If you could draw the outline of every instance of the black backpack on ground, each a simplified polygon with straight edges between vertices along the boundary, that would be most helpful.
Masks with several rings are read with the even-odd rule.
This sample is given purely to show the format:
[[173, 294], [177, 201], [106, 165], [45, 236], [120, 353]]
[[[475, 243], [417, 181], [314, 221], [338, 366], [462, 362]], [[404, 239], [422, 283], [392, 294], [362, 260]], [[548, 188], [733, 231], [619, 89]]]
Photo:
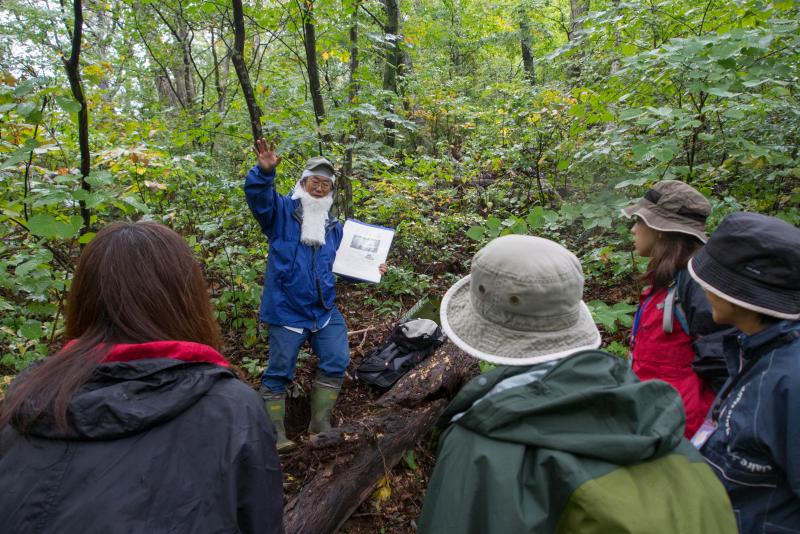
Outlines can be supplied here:
[[387, 390], [408, 371], [431, 355], [438, 347], [444, 343], [444, 335], [434, 321], [427, 319], [416, 319], [395, 326], [388, 340], [382, 345], [368, 353], [362, 361], [356, 371], [357, 378], [367, 383]]

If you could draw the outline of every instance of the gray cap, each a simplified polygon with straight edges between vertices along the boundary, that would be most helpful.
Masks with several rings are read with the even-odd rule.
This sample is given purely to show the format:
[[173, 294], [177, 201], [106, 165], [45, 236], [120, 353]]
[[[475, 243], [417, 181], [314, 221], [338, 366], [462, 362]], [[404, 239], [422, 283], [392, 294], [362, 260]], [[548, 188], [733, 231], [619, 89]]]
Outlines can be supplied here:
[[335, 181], [335, 173], [334, 168], [330, 161], [322, 156], [317, 156], [309, 159], [306, 164], [303, 174], [304, 178], [308, 176], [319, 176]]
[[622, 214], [627, 217], [639, 217], [645, 225], [655, 230], [667, 232], [677, 232], [694, 236], [704, 243], [708, 240], [705, 230], [707, 218], [711, 212], [711, 207], [709, 202], [702, 194], [686, 183], [674, 180], [665, 180], [657, 183], [636, 203], [623, 209]]
[[531, 236], [509, 235], [492, 240], [474, 256], [470, 275], [462, 279], [449, 289], [442, 301], [441, 310], [442, 327], [447, 336], [461, 349], [479, 359], [502, 365], [528, 365], [559, 359], [575, 352], [599, 347], [601, 339], [588, 308], [582, 300], [584, 280], [581, 265], [577, 257], [562, 246], [550, 240]]

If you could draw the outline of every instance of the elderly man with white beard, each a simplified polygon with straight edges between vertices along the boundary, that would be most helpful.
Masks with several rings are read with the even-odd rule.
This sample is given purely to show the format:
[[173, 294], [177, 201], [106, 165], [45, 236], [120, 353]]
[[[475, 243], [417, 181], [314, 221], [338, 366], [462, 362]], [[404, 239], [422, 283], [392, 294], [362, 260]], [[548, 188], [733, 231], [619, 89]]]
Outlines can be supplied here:
[[[299, 351], [304, 342], [309, 341], [319, 361], [311, 396], [311, 418], [308, 431], [313, 434], [329, 430], [331, 412], [339, 393], [349, 361], [349, 350], [346, 324], [335, 304], [335, 277], [331, 269], [342, 238], [342, 224], [328, 214], [332, 205], [335, 176], [333, 165], [325, 157], [311, 157], [290, 196], [279, 195], [274, 186], [277, 168], [282, 158], [262, 138], [253, 146], [258, 162], [248, 173], [244, 187], [248, 206], [270, 242], [259, 319], [269, 325], [269, 358], [260, 389], [268, 413], [276, 428], [278, 452], [286, 452], [296, 445], [287, 438], [284, 423], [286, 390], [292, 381]], [[387, 269], [383, 264], [380, 269], [382, 273]]]

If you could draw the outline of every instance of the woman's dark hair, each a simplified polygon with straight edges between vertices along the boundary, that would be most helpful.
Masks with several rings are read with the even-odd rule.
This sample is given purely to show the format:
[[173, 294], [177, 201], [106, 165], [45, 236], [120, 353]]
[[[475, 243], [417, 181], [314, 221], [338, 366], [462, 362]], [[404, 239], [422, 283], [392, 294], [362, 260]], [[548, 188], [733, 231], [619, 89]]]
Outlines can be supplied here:
[[661, 232], [650, 253], [650, 260], [643, 278], [649, 282], [656, 289], [668, 287], [673, 281], [678, 271], [687, 267], [688, 261], [702, 246], [702, 242], [694, 236], [677, 232]]
[[118, 222], [107, 226], [96, 235], [81, 254], [72, 282], [65, 313], [65, 338], [71, 341], [62, 350], [23, 373], [10, 388], [0, 410], [0, 427], [12, 421], [22, 433], [39, 417], [47, 413], [66, 434], [67, 427], [67, 407], [73, 395], [90, 377], [114, 344], [172, 340], [192, 341], [221, 349], [221, 338], [201, 269], [192, 252], [180, 235], [165, 226], [151, 222], [128, 223]]

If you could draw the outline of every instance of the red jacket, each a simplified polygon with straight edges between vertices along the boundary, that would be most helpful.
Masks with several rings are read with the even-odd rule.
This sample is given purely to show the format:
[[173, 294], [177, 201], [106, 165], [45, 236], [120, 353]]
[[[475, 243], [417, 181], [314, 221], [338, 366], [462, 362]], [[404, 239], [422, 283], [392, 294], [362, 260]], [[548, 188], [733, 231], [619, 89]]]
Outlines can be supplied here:
[[[664, 312], [664, 304], [669, 291], [666, 287], [654, 291], [649, 286], [642, 292], [631, 338], [633, 370], [641, 380], [660, 379], [670, 384], [679, 392], [685, 408], [686, 416], [685, 437], [691, 438], [704, 420], [716, 394], [693, 370], [692, 364], [695, 359], [695, 351], [692, 345], [696, 337], [686, 332], [677, 315], [674, 319], [672, 333], [665, 332], [663, 324]], [[688, 308], [684, 302], [681, 307]]]

